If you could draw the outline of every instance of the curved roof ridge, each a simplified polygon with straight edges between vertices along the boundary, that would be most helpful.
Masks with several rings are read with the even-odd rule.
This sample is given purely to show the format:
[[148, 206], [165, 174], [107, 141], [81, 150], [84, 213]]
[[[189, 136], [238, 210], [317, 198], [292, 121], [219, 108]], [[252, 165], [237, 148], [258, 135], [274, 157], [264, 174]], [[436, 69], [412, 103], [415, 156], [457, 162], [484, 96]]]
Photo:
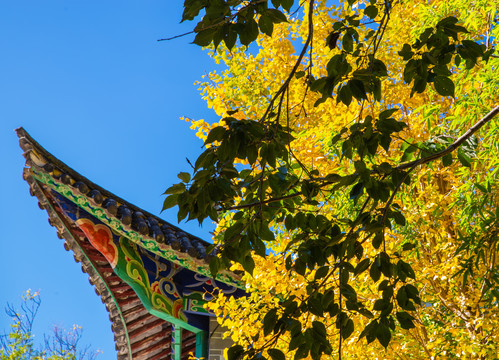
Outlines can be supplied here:
[[[22, 128], [17, 128], [16, 132], [26, 160], [26, 165], [30, 170], [29, 176], [35, 177], [39, 181], [59, 192], [85, 210], [101, 214], [101, 219], [117, 231], [122, 233], [143, 247], [175, 263], [206, 276], [211, 277], [209, 262], [216, 254], [218, 250], [214, 245], [184, 231], [178, 227], [126, 201], [94, 183], [55, 157], [37, 142]], [[244, 287], [239, 274], [225, 270], [217, 275], [216, 280], [243, 289]]]

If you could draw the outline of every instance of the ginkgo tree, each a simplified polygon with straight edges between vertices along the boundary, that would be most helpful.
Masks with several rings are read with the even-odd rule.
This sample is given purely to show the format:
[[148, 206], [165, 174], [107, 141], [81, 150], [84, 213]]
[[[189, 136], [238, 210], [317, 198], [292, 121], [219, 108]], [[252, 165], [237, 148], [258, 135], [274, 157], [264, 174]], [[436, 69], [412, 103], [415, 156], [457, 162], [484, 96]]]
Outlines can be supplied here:
[[499, 59], [494, 51], [499, 35], [497, 3], [480, 0], [389, 1], [185, 0], [183, 20], [197, 20], [194, 43], [208, 48], [215, 61], [227, 65], [221, 73], [213, 72], [199, 85], [203, 96], [219, 117], [219, 121], [190, 120], [206, 148], [193, 164], [192, 173], [179, 173], [180, 183], [167, 188], [164, 209], [178, 205], [178, 219], [213, 220], [218, 224], [210, 267], [213, 274], [226, 269], [243, 270], [249, 297], [235, 300], [222, 294], [210, 306], [236, 344], [226, 352], [229, 359], [291, 358], [412, 359], [461, 358], [493, 359], [499, 356], [498, 182], [499, 160], [499, 127], [494, 117], [499, 113]]

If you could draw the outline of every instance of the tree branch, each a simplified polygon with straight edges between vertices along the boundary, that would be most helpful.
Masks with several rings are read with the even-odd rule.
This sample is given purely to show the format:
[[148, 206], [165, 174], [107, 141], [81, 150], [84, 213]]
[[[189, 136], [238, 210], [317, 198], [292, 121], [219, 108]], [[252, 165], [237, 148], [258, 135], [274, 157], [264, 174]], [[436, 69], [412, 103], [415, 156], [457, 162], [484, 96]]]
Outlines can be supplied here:
[[264, 201], [259, 201], [247, 204], [233, 206], [226, 209], [227, 210], [235, 210], [254, 207], [255, 206], [259, 206], [274, 202], [276, 202], [298, 196], [302, 194], [301, 192], [295, 192], [297, 193], [288, 194], [288, 195], [276, 198], [272, 198]]
[[405, 163], [395, 168], [398, 170], [403, 170], [427, 163], [440, 158], [454, 151], [472, 135], [486, 124], [499, 113], [499, 105], [494, 108], [480, 120], [455, 141], [445, 149], [441, 151], [420, 159], [413, 161]]
[[304, 56], [305, 55], [310, 44], [313, 36], [313, 12], [314, 0], [310, 0], [308, 16], [309, 26], [307, 39], [299, 56], [288, 77], [279, 89], [271, 100], [264, 114], [260, 120], [262, 122], [267, 116], [271, 110], [275, 101], [284, 90], [288, 87], [291, 80], [295, 74]]
[[253, 6], [258, 5], [258, 4], [267, 2], [267, 0], [258, 0], [254, 1], [250, 1], [250, 3], [244, 6], [238, 10], [233, 14], [231, 14], [231, 16], [226, 17], [221, 21], [205, 27], [199, 29], [195, 29], [191, 31], [181, 34], [177, 35], [167, 38], [163, 38], [156, 40], [159, 41], [167, 41], [182, 37], [191, 34], [196, 33], [196, 34], [202, 31], [213, 28], [218, 27], [226, 23], [231, 21], [238, 15], [240, 11], [251, 6]]

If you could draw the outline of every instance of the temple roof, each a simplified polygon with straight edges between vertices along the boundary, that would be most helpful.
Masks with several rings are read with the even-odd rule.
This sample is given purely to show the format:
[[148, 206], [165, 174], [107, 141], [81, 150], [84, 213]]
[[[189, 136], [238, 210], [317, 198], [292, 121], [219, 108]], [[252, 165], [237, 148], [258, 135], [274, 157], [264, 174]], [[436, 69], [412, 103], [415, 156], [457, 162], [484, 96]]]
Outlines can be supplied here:
[[[65, 241], [64, 246], [66, 250], [73, 251], [75, 260], [81, 263], [82, 271], [89, 275], [89, 282], [95, 286], [96, 293], [100, 296], [108, 311], [113, 330], [118, 360], [132, 359], [137, 360], [155, 360], [171, 358], [172, 337], [172, 324], [149, 313], [135, 292], [128, 284], [115, 274], [111, 266], [103, 255], [92, 246], [81, 230], [70, 224], [58, 210], [56, 204], [45, 195], [42, 187], [25, 171], [24, 176], [30, 185], [30, 192], [39, 199], [39, 207], [47, 211], [50, 224], [56, 228], [58, 236]], [[183, 341], [184, 345], [183, 359], [187, 359], [189, 352], [193, 351], [195, 346], [195, 335], [190, 332], [185, 332]]]
[[[70, 188], [83, 198], [87, 199], [89, 205], [103, 211], [111, 221], [119, 225], [125, 233], [135, 239], [141, 240], [150, 245], [152, 241], [157, 247], [157, 252], [174, 262], [180, 262], [180, 265], [194, 271], [210, 276], [209, 261], [216, 253], [216, 247], [212, 252], [208, 251], [213, 245], [197, 237], [190, 234], [152, 214], [128, 202], [95, 184], [56, 158], [39, 144], [22, 128], [17, 128], [16, 132], [19, 138], [20, 145], [24, 152], [27, 167], [31, 169], [31, 176], [35, 175], [38, 180], [44, 182], [49, 181], [62, 187]], [[240, 287], [244, 286], [240, 280], [240, 276], [227, 271], [217, 276], [217, 280]]]
[[[207, 312], [202, 307], [206, 292], [214, 294], [217, 290], [241, 296], [243, 287], [238, 275], [227, 271], [218, 275], [215, 280], [210, 279], [209, 259], [216, 254], [208, 251], [212, 245], [141, 209], [95, 184], [56, 158], [41, 146], [23, 129], [16, 129], [27, 162], [22, 176], [30, 184], [30, 193], [38, 198], [40, 208], [47, 210], [50, 224], [56, 228], [58, 236], [65, 240], [65, 249], [73, 252], [76, 261], [81, 263], [82, 270], [89, 275], [89, 280], [95, 287], [109, 313], [119, 359], [155, 360], [171, 358], [174, 327], [185, 329], [182, 333], [181, 359], [186, 359], [196, 348], [196, 336], [206, 331]], [[99, 231], [107, 234], [107, 243], [98, 243], [99, 236], [94, 237]], [[132, 271], [130, 265], [139, 266]]]

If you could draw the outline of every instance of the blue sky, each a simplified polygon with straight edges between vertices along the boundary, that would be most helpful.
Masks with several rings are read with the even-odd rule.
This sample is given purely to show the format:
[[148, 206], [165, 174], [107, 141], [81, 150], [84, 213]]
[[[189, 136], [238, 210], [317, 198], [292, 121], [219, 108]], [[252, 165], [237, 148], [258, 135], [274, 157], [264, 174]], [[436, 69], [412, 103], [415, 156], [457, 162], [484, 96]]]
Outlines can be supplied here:
[[[83, 342], [103, 352], [99, 359], [116, 359], [110, 321], [104, 306], [71, 254], [65, 251], [53, 228], [48, 223], [46, 213], [38, 208], [36, 199], [29, 196], [28, 185], [21, 178], [24, 161], [13, 129], [22, 126], [51, 153], [96, 183], [129, 201], [155, 214], [159, 214], [165, 188], [177, 181], [176, 173], [190, 169], [184, 158], [195, 159], [202, 145], [186, 122], [179, 120], [181, 116], [215, 120], [215, 115], [206, 106], [193, 83], [216, 66], [198, 46], [190, 44], [193, 35], [167, 42], [156, 42], [157, 39], [184, 33], [193, 27], [193, 23], [179, 24], [182, 10], [182, 0], [108, 1], [82, 0], [16, 0], [0, 2], [0, 137], [2, 164], [0, 181], [3, 203], [0, 209], [2, 228], [0, 238], [0, 309], [8, 302], [18, 304], [25, 289], [41, 290], [42, 306], [33, 330], [39, 339], [55, 325], [70, 328], [76, 323], [84, 328]], [[210, 227], [202, 229], [195, 223], [180, 225], [186, 230], [208, 240]], [[0, 311], [0, 329], [8, 330], [9, 319]], [[175, 209], [161, 215], [166, 220], [176, 224]]]

